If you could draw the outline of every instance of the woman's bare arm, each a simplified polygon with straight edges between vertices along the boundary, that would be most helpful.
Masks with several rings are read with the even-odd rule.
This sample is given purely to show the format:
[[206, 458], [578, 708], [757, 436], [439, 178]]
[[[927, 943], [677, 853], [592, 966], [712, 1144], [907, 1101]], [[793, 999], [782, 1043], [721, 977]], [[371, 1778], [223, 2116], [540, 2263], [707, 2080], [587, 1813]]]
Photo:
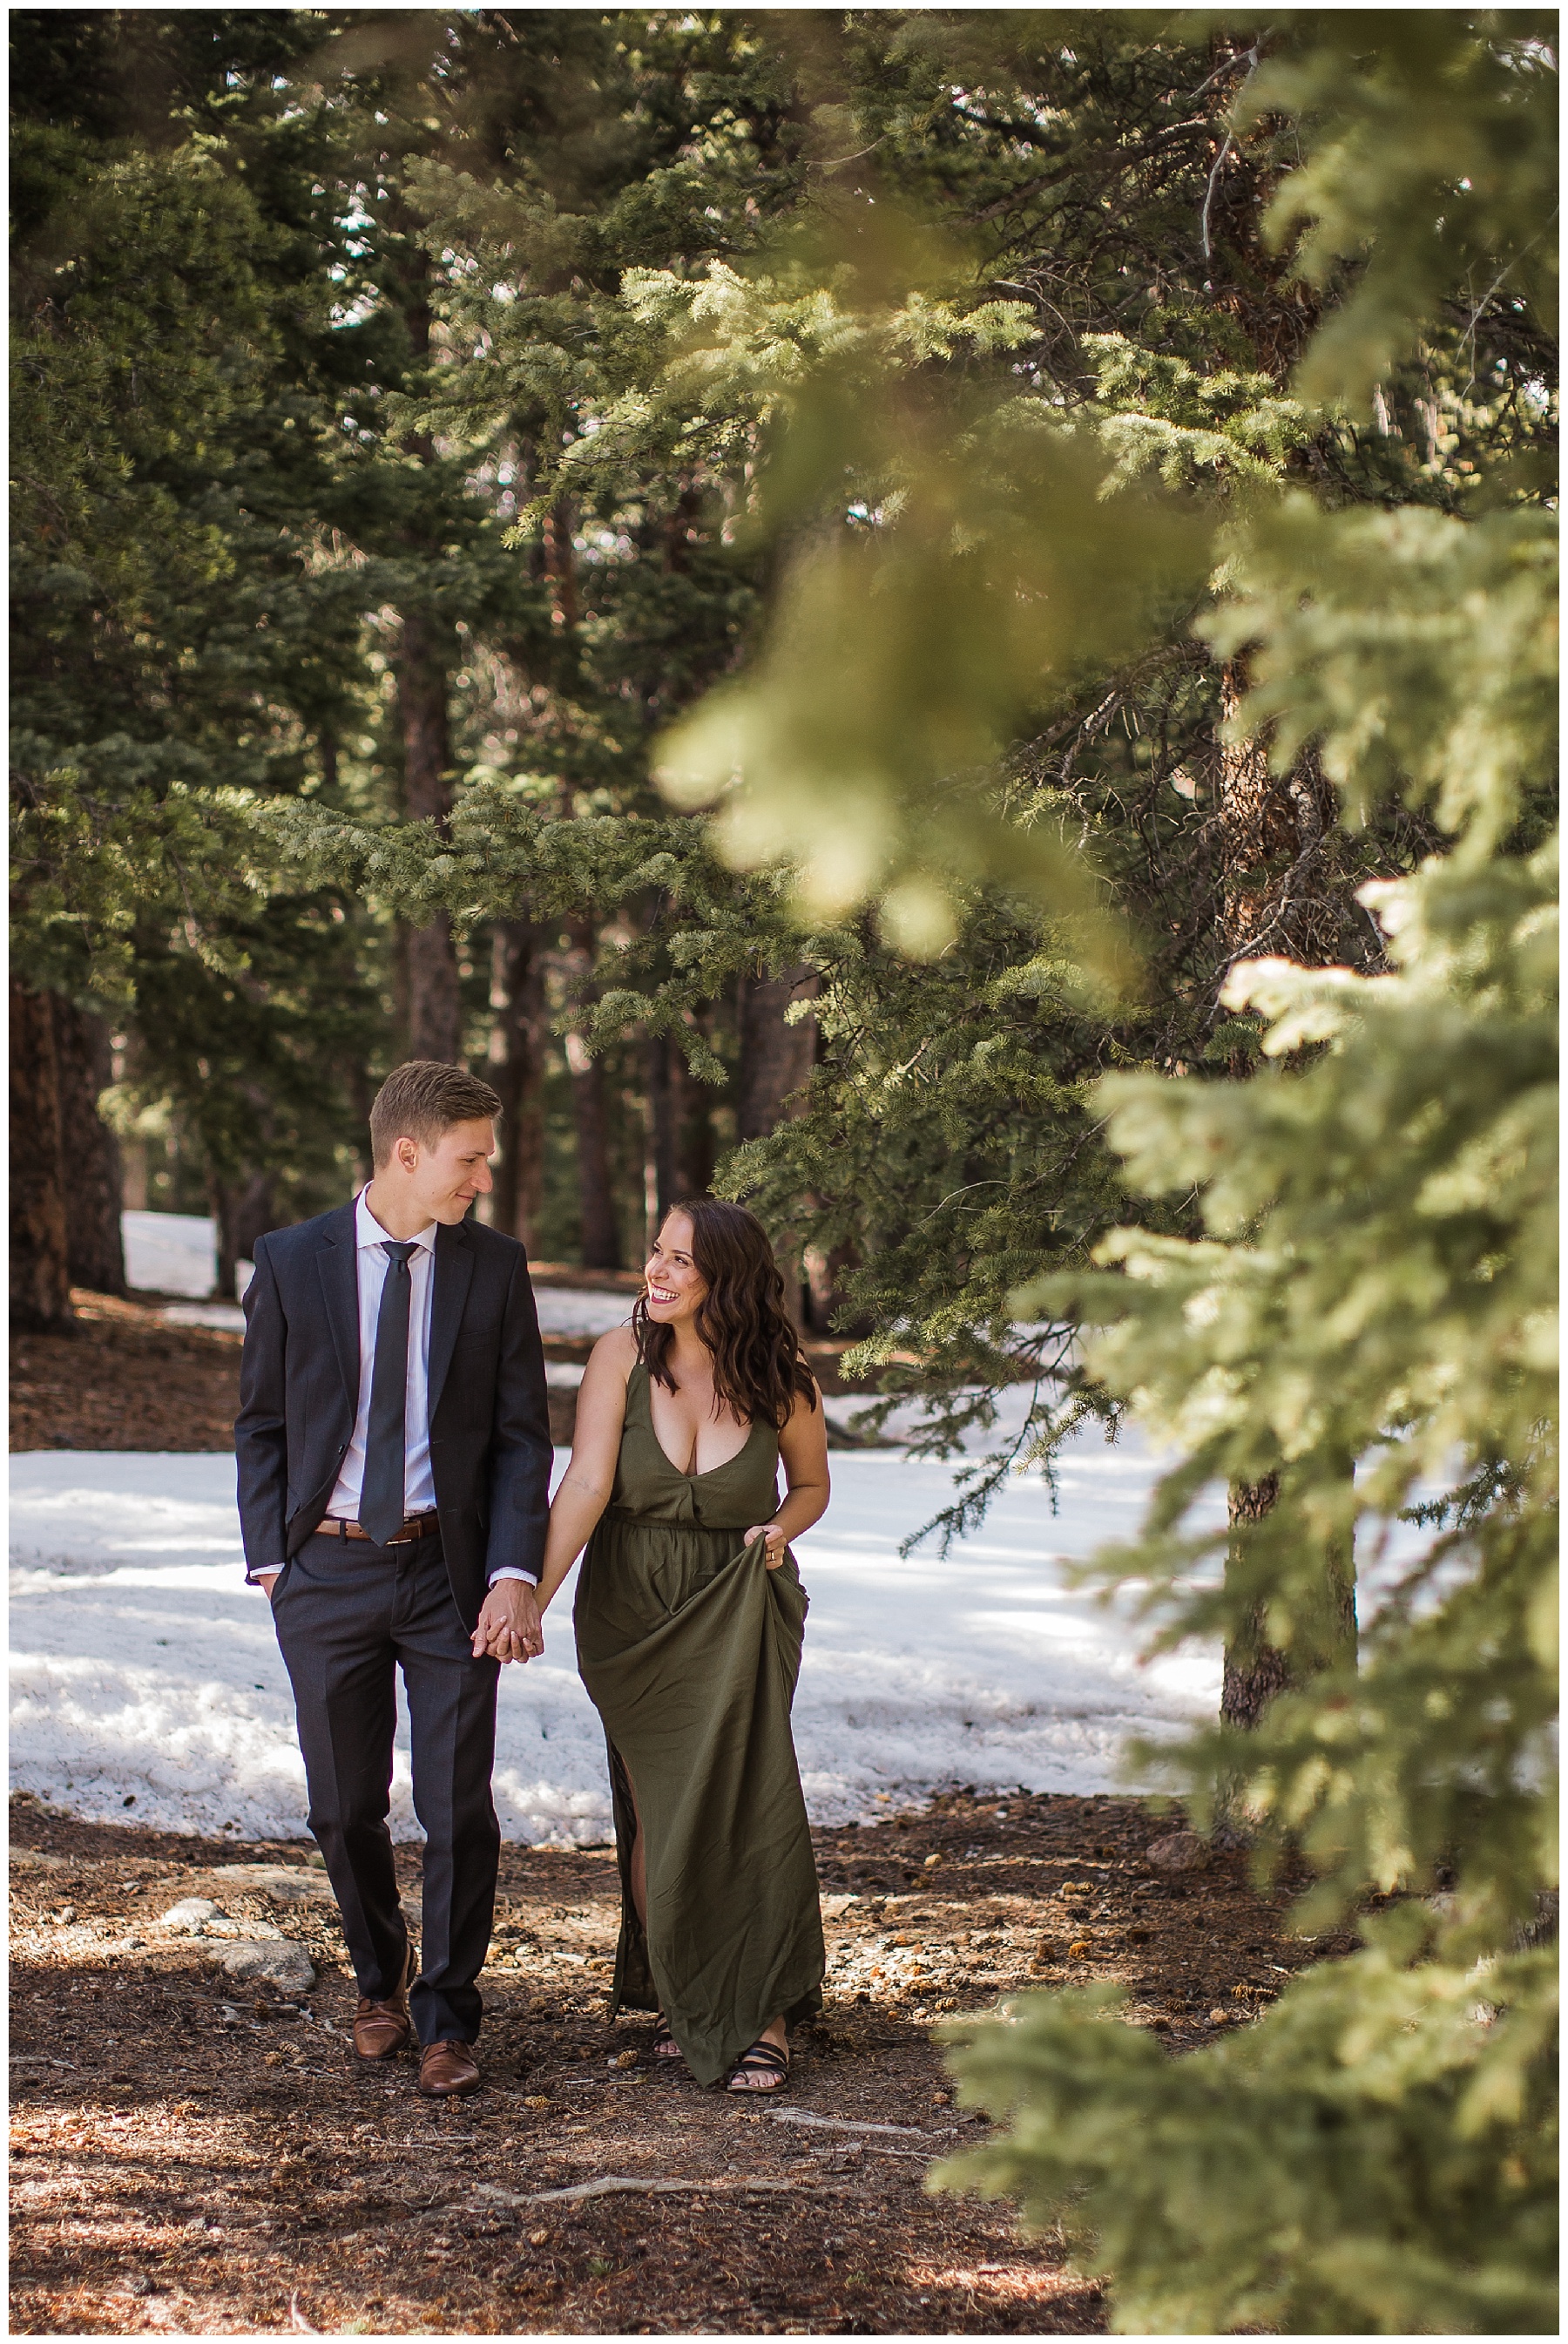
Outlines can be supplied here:
[[830, 1495], [825, 1415], [819, 1393], [814, 1406], [802, 1396], [798, 1396], [789, 1420], [779, 1435], [779, 1451], [788, 1493], [769, 1524], [753, 1526], [747, 1533], [748, 1542], [760, 1536], [767, 1538], [767, 1568], [777, 1569], [783, 1561], [787, 1545], [819, 1521], [826, 1511]]
[[579, 1387], [571, 1460], [552, 1502], [538, 1600], [541, 1616], [574, 1564], [601, 1517], [612, 1491], [625, 1414], [627, 1380], [636, 1359], [636, 1341], [629, 1329], [618, 1329], [595, 1344]]

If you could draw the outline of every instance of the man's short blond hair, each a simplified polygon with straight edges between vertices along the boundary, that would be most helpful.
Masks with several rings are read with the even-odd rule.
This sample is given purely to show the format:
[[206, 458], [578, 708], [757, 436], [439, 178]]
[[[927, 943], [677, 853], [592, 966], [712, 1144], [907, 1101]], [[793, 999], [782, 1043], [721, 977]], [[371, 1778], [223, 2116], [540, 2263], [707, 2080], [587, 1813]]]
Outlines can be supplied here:
[[373, 1159], [377, 1169], [387, 1164], [397, 1139], [407, 1135], [425, 1146], [435, 1146], [448, 1128], [465, 1121], [498, 1118], [503, 1103], [492, 1087], [462, 1067], [437, 1061], [414, 1059], [402, 1064], [388, 1076], [373, 1103], [369, 1116]]

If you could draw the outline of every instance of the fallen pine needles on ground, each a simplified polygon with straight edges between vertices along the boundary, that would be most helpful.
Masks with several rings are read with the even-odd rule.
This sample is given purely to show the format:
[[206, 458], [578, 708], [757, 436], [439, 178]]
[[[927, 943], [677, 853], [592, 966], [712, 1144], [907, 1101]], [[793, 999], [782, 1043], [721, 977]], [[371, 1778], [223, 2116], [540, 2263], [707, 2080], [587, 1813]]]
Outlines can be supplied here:
[[[1128, 2016], [1179, 2048], [1247, 2020], [1297, 1965], [1332, 1948], [1281, 1936], [1282, 1908], [1251, 1894], [1233, 1856], [1172, 1872], [1147, 1860], [1171, 1825], [1134, 1800], [955, 1794], [877, 1825], [817, 1834], [830, 1965], [825, 2013], [796, 2036], [794, 2084], [783, 2107], [706, 2092], [647, 2056], [648, 2021], [604, 2016], [616, 1912], [609, 1851], [505, 1848], [481, 2049], [487, 2088], [457, 2104], [419, 2101], [411, 2063], [363, 2066], [347, 2047], [353, 1995], [333, 1906], [302, 1843], [247, 1846], [84, 1824], [23, 1795], [13, 1799], [13, 2329], [24, 2333], [438, 2332], [1096, 2333], [1103, 2329], [1098, 2289], [1068, 2275], [1052, 2241], [1020, 2238], [1007, 2206], [923, 2194], [924, 2167], [984, 2130], [954, 2108], [933, 2025], [1024, 1988], [1114, 1976], [1129, 1988]], [[304, 1948], [317, 1979], [303, 1995], [236, 1982], [220, 1968], [227, 1940], [273, 1930]], [[193, 1896], [217, 1906], [213, 1936], [177, 1935], [159, 1916]], [[398, 1851], [407, 1889], [417, 1895], [420, 1854]]]

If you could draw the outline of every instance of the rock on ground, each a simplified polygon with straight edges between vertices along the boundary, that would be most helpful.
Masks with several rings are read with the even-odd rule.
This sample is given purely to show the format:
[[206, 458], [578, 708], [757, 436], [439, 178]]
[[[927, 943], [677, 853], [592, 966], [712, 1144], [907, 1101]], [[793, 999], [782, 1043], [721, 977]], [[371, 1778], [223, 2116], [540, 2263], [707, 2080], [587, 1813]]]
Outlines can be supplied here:
[[239, 1982], [268, 1984], [289, 1995], [309, 1994], [316, 1983], [316, 1970], [302, 1947], [285, 1939], [271, 1939], [240, 1940], [227, 1948], [221, 1960], [225, 1975]]

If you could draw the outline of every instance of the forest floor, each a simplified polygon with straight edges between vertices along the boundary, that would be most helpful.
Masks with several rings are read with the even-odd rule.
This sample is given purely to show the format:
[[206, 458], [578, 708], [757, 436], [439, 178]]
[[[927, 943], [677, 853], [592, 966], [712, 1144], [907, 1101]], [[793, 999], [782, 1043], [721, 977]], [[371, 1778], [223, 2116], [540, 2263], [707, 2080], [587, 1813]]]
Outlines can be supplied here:
[[242, 1338], [238, 1332], [165, 1324], [155, 1301], [126, 1299], [75, 1289], [75, 1325], [66, 1333], [14, 1335], [10, 1362], [10, 1448], [14, 1452], [44, 1450], [203, 1451], [229, 1450], [233, 1443]]
[[[649, 2058], [647, 2018], [605, 2015], [617, 1917], [611, 1853], [506, 1846], [486, 1993], [482, 2091], [457, 2103], [421, 2102], [411, 2062], [363, 2066], [347, 2047], [354, 1997], [330, 1894], [298, 1841], [246, 1846], [83, 1823], [21, 1794], [12, 1799], [13, 2329], [26, 2333], [1098, 2333], [1104, 2327], [1098, 2288], [1067, 2272], [1059, 2245], [1020, 2234], [1010, 2207], [922, 2188], [930, 2161], [985, 2137], [985, 2118], [955, 2107], [935, 2026], [1025, 1986], [1120, 1979], [1129, 2022], [1158, 2031], [1175, 2055], [1250, 2019], [1303, 1963], [1342, 1945], [1283, 1934], [1283, 1903], [1260, 1899], [1230, 1855], [1175, 1875], [1147, 1859], [1171, 1823], [1132, 1799], [957, 1795], [879, 1824], [816, 1833], [830, 1957], [826, 2011], [796, 2036], [792, 2088], [777, 2105], [708, 2092]], [[318, 1975], [314, 1991], [290, 2001], [224, 1976], [221, 1940], [176, 1935], [159, 1917], [182, 1897], [209, 1896], [232, 1936], [269, 1927], [305, 1946]], [[417, 1892], [420, 1854], [398, 1851], [407, 1889]], [[286, 1894], [246, 1866], [287, 1867]]]
[[[1258, 1898], [1230, 1855], [1176, 1875], [1147, 1861], [1171, 1822], [1133, 1799], [954, 1794], [876, 1825], [816, 1832], [830, 1964], [825, 2013], [796, 2036], [793, 2086], [779, 2105], [710, 2094], [649, 2058], [647, 2019], [605, 2016], [617, 1916], [613, 1856], [601, 1850], [505, 1847], [481, 2049], [486, 2088], [458, 2104], [420, 2102], [411, 2063], [363, 2066], [347, 2047], [354, 1995], [330, 1895], [299, 1841], [246, 1844], [91, 1824], [20, 1793], [12, 1800], [13, 2328], [22, 2333], [1097, 2333], [1104, 2328], [1098, 2288], [1067, 2272], [1059, 2245], [1020, 2235], [1010, 2206], [922, 2187], [931, 2162], [985, 2137], [985, 2118], [955, 2108], [936, 2028], [1021, 1988], [1119, 1979], [1128, 2017], [1180, 2052], [1252, 2016], [1303, 1962], [1344, 1946], [1285, 1936], [1282, 1903]], [[71, 1335], [19, 1338], [13, 1350], [13, 1448], [217, 1451], [228, 1448], [237, 1396], [238, 1333], [166, 1324], [156, 1304], [81, 1294]], [[223, 1937], [279, 1932], [307, 1950], [318, 1977], [307, 1995], [236, 1985], [222, 1972]], [[221, 1907], [213, 1936], [177, 1935], [160, 1916], [198, 1894]], [[420, 1853], [399, 1850], [406, 1887], [417, 1898]]]

